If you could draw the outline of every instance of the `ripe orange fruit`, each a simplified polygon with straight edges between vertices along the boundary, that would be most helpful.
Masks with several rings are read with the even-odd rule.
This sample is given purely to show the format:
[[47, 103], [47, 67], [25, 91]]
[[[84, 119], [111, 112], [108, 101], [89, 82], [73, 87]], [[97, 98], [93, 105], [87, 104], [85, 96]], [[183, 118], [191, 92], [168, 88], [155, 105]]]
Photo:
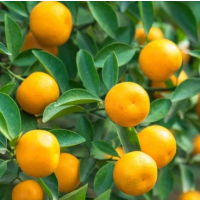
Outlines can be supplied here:
[[63, 44], [67, 41], [70, 36], [72, 29], [72, 18], [71, 13], [67, 7], [61, 3], [54, 1], [45, 1], [37, 4], [32, 10], [30, 16], [30, 28], [33, 34], [41, 44], [51, 47], [55, 47]]
[[56, 56], [58, 55], [58, 47], [46, 47], [40, 44], [37, 40], [33, 35], [31, 32], [28, 32], [27, 36], [26, 34], [24, 45], [23, 43], [22, 51], [26, 51], [25, 50], [36, 48], [34, 49], [41, 49], [52, 54]]
[[39, 183], [33, 180], [26, 180], [21, 182], [15, 186], [12, 192], [12, 200], [43, 200], [44, 196], [42, 188]]
[[114, 156], [106, 155], [107, 160], [108, 159], [112, 157], [113, 160], [119, 160], [125, 153], [122, 147], [120, 146], [115, 149], [120, 157], [119, 157]]
[[118, 189], [125, 193], [125, 194], [132, 195], [141, 195], [148, 192], [149, 191], [153, 188], [156, 182], [157, 178], [157, 167], [155, 162], [151, 157], [144, 153], [139, 151], [134, 151], [124, 155], [123, 157], [116, 162], [114, 169], [113, 176], [114, 182]]
[[199, 154], [200, 152], [200, 135], [197, 135], [194, 140], [193, 143], [193, 150], [192, 154], [195, 155]]
[[28, 113], [37, 115], [42, 114], [45, 108], [51, 103], [56, 101], [59, 97], [59, 89], [58, 85], [54, 79], [49, 75], [45, 73], [41, 72], [35, 72], [28, 76], [22, 83], [19, 87], [16, 94], [17, 95], [16, 97], [20, 107]]
[[176, 141], [172, 133], [167, 129], [161, 126], [157, 125], [153, 125], [143, 129], [138, 135], [139, 143], [140, 141], [141, 151], [147, 154], [152, 157], [155, 161], [157, 165], [158, 168], [161, 168], [167, 165], [174, 157], [176, 153]]
[[22, 136], [17, 144], [16, 149], [16, 158], [19, 165], [23, 172], [30, 176], [38, 178], [47, 176], [54, 172], [58, 164], [60, 153], [60, 147], [57, 139], [54, 135], [47, 131], [43, 130], [33, 130], [26, 133]]
[[179, 200], [199, 200], [200, 198], [200, 192], [193, 190], [195, 191], [189, 191], [180, 195], [178, 199]]
[[109, 92], [107, 94], [105, 100], [105, 109], [108, 115], [112, 121], [119, 125], [126, 127], [131, 127], [137, 125], [145, 119], [149, 113], [150, 105], [149, 97], [145, 90], [139, 85], [135, 83], [131, 82], [123, 82], [118, 84], [111, 88]]
[[165, 81], [169, 78], [181, 67], [182, 61], [182, 56], [180, 50], [176, 44], [169, 40], [165, 39], [157, 39], [147, 44], [142, 50], [139, 57], [139, 63], [141, 68], [143, 72], [150, 80], [157, 81]]
[[[188, 78], [187, 73], [186, 75], [185, 71], [181, 71], [178, 77], [178, 78], [174, 75], [171, 76], [170, 79], [175, 87], [176, 86], [177, 86]], [[167, 87], [165, 83], [165, 82], [152, 81], [151, 83], [151, 87], [154, 88], [165, 88]], [[159, 93], [159, 92], [155, 92], [154, 94], [156, 98], [159, 98], [163, 96]]]
[[26, 180], [21, 182], [15, 186], [12, 192], [12, 200], [43, 200], [44, 196], [42, 188], [39, 183], [33, 180]]
[[[152, 27], [149, 31], [148, 36], [147, 34], [147, 39], [148, 41], [152, 41], [158, 39], [164, 38], [163, 32], [162, 32], [160, 28], [156, 27]], [[140, 27], [141, 28], [137, 28], [135, 34], [135, 39], [138, 40], [139, 44], [142, 45], [144, 44], [146, 39], [146, 35], [144, 29]]]
[[80, 184], [80, 180], [79, 171], [80, 161], [74, 156], [68, 153], [61, 153], [58, 165], [55, 171], [55, 174], [57, 178], [59, 187], [59, 192], [68, 192], [72, 191]]

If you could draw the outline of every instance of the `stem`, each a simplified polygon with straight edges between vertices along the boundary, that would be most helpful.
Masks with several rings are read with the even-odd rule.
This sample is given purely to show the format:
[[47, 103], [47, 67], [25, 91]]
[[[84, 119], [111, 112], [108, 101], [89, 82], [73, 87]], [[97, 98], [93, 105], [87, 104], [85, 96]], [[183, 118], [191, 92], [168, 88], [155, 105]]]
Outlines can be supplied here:
[[7, 74], [12, 76], [21, 81], [25, 81], [24, 80], [21, 76], [15, 74], [7, 68], [2, 65], [4, 64], [0, 63], [0, 65], [4, 72], [7, 73]]

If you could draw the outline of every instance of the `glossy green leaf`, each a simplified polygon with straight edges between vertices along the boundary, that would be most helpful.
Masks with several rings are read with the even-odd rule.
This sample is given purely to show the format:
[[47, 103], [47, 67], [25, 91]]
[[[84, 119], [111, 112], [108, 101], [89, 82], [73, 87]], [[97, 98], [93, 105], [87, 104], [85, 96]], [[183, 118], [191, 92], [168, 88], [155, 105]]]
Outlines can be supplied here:
[[70, 11], [72, 15], [73, 20], [74, 24], [76, 22], [77, 12], [78, 14], [79, 3], [81, 2], [75, 1], [63, 1], [62, 3], [67, 6]]
[[2, 177], [5, 172], [7, 168], [7, 166], [8, 160], [4, 161], [5, 160], [0, 160], [0, 177]]
[[58, 199], [61, 200], [85, 200], [86, 198], [86, 194], [88, 186], [87, 184], [78, 189], [73, 191], [74, 192], [71, 192], [60, 198]]
[[154, 20], [154, 16], [153, 3], [150, 1], [139, 1], [139, 5], [140, 15], [142, 22], [145, 32], [146, 35], [148, 35], [148, 33], [152, 25]]
[[67, 91], [56, 101], [55, 106], [71, 105], [84, 104], [97, 102], [101, 102], [102, 100], [98, 97], [90, 92], [84, 89], [72, 89]]
[[16, 58], [20, 51], [22, 46], [23, 41], [22, 36], [22, 35], [21, 31], [19, 27], [16, 23], [16, 22], [11, 19], [8, 15], [5, 15], [5, 31], [7, 47], [8, 50], [12, 55], [9, 56], [10, 60], [12, 61]]
[[10, 53], [2, 42], [0, 42], [0, 54], [12, 55], [10, 54], [12, 53]]
[[103, 81], [107, 88], [110, 89], [115, 85], [117, 84], [118, 80], [118, 76], [119, 70], [118, 65], [117, 58], [114, 52], [113, 52], [106, 58], [103, 68], [102, 73]]
[[27, 12], [23, 4], [21, 3], [23, 2], [17, 1], [2, 1], [0, 2], [6, 6], [6, 7], [15, 12], [24, 17], [28, 17], [28, 16]]
[[150, 106], [150, 110], [149, 114], [146, 119], [141, 123], [144, 124], [155, 122], [159, 120], [164, 118], [166, 116], [170, 109], [171, 105], [171, 101], [167, 99], [158, 99], [154, 101], [153, 101]]
[[174, 181], [173, 178], [173, 173], [170, 169], [169, 167], [165, 167], [162, 172], [158, 183], [158, 195], [160, 200], [166, 200], [168, 198], [171, 193], [173, 189], [173, 184], [174, 186], [173, 181]]
[[194, 173], [190, 167], [184, 165], [180, 165], [181, 178], [182, 182], [182, 191], [185, 192], [189, 191], [190, 190], [195, 189], [195, 180]]
[[58, 198], [58, 182], [56, 177], [54, 173], [49, 176], [43, 178], [39, 178], [38, 180], [43, 189], [48, 196], [53, 200], [57, 200]]
[[186, 99], [195, 95], [199, 93], [200, 93], [200, 79], [198, 78], [190, 78], [186, 80], [181, 83], [175, 90], [172, 98], [171, 101], [174, 102], [180, 101]]
[[22, 123], [21, 127], [22, 126], [21, 130], [23, 134], [29, 131], [34, 130], [38, 128], [37, 118], [33, 115], [29, 114], [25, 112], [21, 112], [21, 119]]
[[88, 5], [92, 14], [101, 27], [107, 34], [113, 38], [115, 38], [117, 37], [118, 29], [118, 25], [117, 18], [115, 12], [109, 4], [105, 2], [101, 1], [88, 1]]
[[77, 35], [77, 44], [80, 49], [83, 49], [87, 51], [94, 56], [97, 52], [98, 50], [96, 45], [94, 41], [88, 34], [80, 32], [78, 32]]
[[84, 86], [90, 91], [95, 94], [98, 92], [99, 87], [99, 83], [100, 83], [98, 74], [96, 70], [92, 56], [86, 51], [84, 50], [80, 50], [77, 55], [77, 64], [79, 75], [82, 81]]
[[108, 56], [110, 53], [114, 51], [116, 55], [118, 61], [118, 65], [121, 66], [122, 66], [129, 62], [135, 54], [135, 49], [132, 47], [126, 44], [122, 43], [115, 43], [108, 45], [104, 47], [99, 51], [95, 57], [95, 63], [96, 67], [102, 68], [104, 64], [105, 60]]
[[14, 101], [13, 99], [12, 99], [7, 95], [3, 93], [0, 93], [0, 121], [1, 127], [0, 125], [0, 130], [5, 137], [10, 140], [18, 136], [21, 130], [21, 120], [18, 106], [17, 105]]
[[193, 156], [190, 161], [190, 163], [199, 163], [200, 161], [200, 154], [196, 154], [198, 155]]
[[4, 86], [0, 88], [0, 93], [4, 93], [8, 95], [10, 95], [14, 89], [16, 85], [16, 83], [11, 81], [12, 82], [10, 82]]
[[140, 145], [137, 134], [134, 128], [127, 128], [119, 126], [116, 127], [118, 127], [117, 132], [122, 145], [124, 150], [126, 153], [134, 151], [140, 151]]
[[77, 74], [76, 57], [77, 56], [73, 56], [77, 54], [78, 50], [78, 48], [70, 38], [67, 42], [59, 47], [59, 57], [65, 65], [66, 68], [68, 72], [70, 78], [75, 78]]
[[49, 53], [42, 51], [35, 51], [34, 49], [33, 53], [42, 65], [47, 72], [52, 76], [54, 77], [58, 84], [62, 93], [69, 89], [69, 80], [68, 73], [62, 61], [58, 58], [54, 56]]
[[107, 154], [113, 156], [119, 157], [118, 153], [116, 151], [108, 142], [101, 140], [95, 140], [97, 141], [93, 141], [92, 144], [94, 147]]
[[95, 192], [97, 195], [98, 196], [103, 193], [107, 190], [111, 188], [114, 182], [113, 179], [113, 172], [115, 164], [114, 162], [110, 162], [108, 163], [99, 169], [95, 176], [94, 183], [94, 188]]
[[9, 145], [11, 148], [15, 148], [15, 147], [17, 144], [19, 140], [22, 135], [22, 132], [19, 133], [21, 134], [19, 134], [15, 137], [10, 140]]
[[[197, 23], [194, 15], [190, 8], [182, 2], [169, 2], [163, 1], [161, 4], [166, 13], [172, 18], [175, 23], [179, 25], [182, 29], [193, 42], [197, 42], [198, 40], [197, 27]], [[174, 12], [175, 11], [177, 12]]]
[[26, 6], [29, 13], [31, 13], [32, 9], [40, 2], [37, 1], [26, 1]]
[[94, 199], [95, 200], [110, 200], [111, 190], [112, 189], [109, 189]]
[[79, 26], [79, 28], [83, 28], [88, 26], [94, 22], [94, 19], [91, 13], [90, 11], [89, 13], [89, 10], [82, 7], [79, 7], [78, 12], [77, 19], [77, 23]]
[[79, 134], [83, 136], [86, 140], [85, 144], [88, 149], [91, 147], [93, 138], [93, 128], [91, 123], [85, 116], [81, 116], [79, 119], [78, 124], [78, 130]]
[[82, 107], [78, 106], [71, 105], [67, 106], [63, 106], [55, 107], [55, 103], [53, 103], [49, 105], [45, 108], [43, 115], [43, 119], [42, 120], [44, 123], [50, 120], [55, 119], [68, 115], [72, 113], [79, 112], [86, 112]]
[[133, 40], [133, 36], [135, 32], [135, 27], [133, 23], [130, 23], [130, 24], [126, 26], [120, 27], [118, 32], [117, 42], [129, 44], [131, 44], [132, 40]]
[[4, 154], [7, 150], [7, 141], [6, 137], [3, 137], [5, 136], [1, 134], [1, 131], [0, 133], [0, 153]]
[[97, 120], [94, 124], [94, 136], [93, 140], [101, 140], [102, 138], [103, 130], [104, 120], [102, 119]]
[[34, 55], [33, 56], [32, 49], [30, 49], [22, 52], [17, 56], [13, 62], [14, 65], [20, 67], [27, 67], [31, 65], [38, 60], [37, 59]]
[[187, 52], [189, 53], [188, 54], [192, 56], [193, 57], [200, 59], [200, 50], [191, 50]]
[[80, 178], [81, 182], [83, 182], [87, 179], [94, 169], [96, 165], [96, 160], [92, 157], [84, 157], [82, 158], [81, 159], [80, 164], [79, 175], [80, 173]]
[[53, 129], [55, 130], [50, 130], [50, 131], [58, 140], [60, 147], [68, 147], [80, 144], [84, 142], [85, 142], [85, 138], [84, 138], [78, 134], [72, 131], [67, 130], [63, 129]]

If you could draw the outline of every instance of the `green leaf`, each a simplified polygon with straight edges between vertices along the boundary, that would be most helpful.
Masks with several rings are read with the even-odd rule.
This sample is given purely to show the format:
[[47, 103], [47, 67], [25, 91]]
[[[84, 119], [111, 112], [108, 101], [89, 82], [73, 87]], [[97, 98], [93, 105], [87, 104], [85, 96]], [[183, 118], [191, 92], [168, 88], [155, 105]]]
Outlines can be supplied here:
[[102, 73], [103, 81], [107, 88], [110, 89], [115, 85], [117, 84], [118, 80], [118, 76], [119, 70], [118, 65], [117, 58], [114, 52], [113, 52], [106, 58], [103, 68]]
[[180, 165], [180, 169], [182, 184], [182, 190], [183, 192], [187, 192], [187, 191], [195, 189], [195, 179], [194, 174], [192, 170], [189, 166], [184, 165]]
[[90, 91], [95, 94], [97, 94], [99, 86], [99, 82], [100, 83], [98, 74], [96, 70], [92, 56], [86, 51], [84, 50], [80, 50], [77, 55], [77, 65], [79, 74], [84, 86]]
[[105, 60], [110, 53], [110, 52], [114, 51], [116, 55], [118, 62], [119, 67], [124, 65], [130, 61], [135, 54], [135, 49], [132, 47], [126, 44], [122, 43], [112, 43], [114, 44], [110, 44], [104, 47], [99, 51], [95, 57], [95, 63], [96, 67], [102, 68], [104, 64]]
[[8, 15], [5, 15], [5, 30], [6, 40], [8, 51], [12, 54], [9, 57], [12, 62], [15, 58], [16, 58], [20, 51], [22, 46], [23, 42], [22, 34], [20, 28], [16, 23], [16, 22], [11, 19]]
[[198, 41], [197, 24], [195, 17], [193, 13], [188, 6], [181, 2], [168, 2], [162, 1], [164, 2], [161, 2], [162, 7], [165, 11], [172, 19], [175, 23], [181, 27], [182, 29], [193, 42], [197, 42]]
[[87, 51], [94, 56], [97, 52], [98, 50], [96, 45], [94, 41], [88, 34], [80, 32], [78, 32], [77, 35], [77, 44], [79, 48], [79, 49], [83, 49]]
[[30, 66], [37, 61], [36, 57], [33, 55], [32, 50], [33, 49], [29, 49], [29, 50], [24, 51], [19, 54], [15, 59], [13, 62], [13, 65], [15, 65], [19, 67], [26, 67]]
[[199, 93], [200, 93], [200, 79], [198, 78], [190, 78], [184, 81], [178, 86], [177, 87], [174, 92], [173, 96], [171, 100], [173, 102], [175, 102], [183, 100], [193, 96]]
[[122, 127], [117, 125], [118, 129], [117, 128], [117, 133], [118, 135], [124, 150], [126, 153], [134, 151], [138, 151], [139, 150], [140, 152], [140, 145], [137, 134], [134, 128], [128, 128]]
[[152, 25], [154, 20], [154, 16], [153, 3], [150, 1], [139, 1], [139, 5], [140, 15], [142, 22], [145, 32], [146, 35], [148, 35], [148, 33]]
[[170, 109], [171, 105], [171, 101], [167, 99], [158, 99], [154, 101], [153, 101], [150, 106], [150, 110], [149, 114], [146, 119], [141, 123], [144, 124], [155, 122], [159, 120], [164, 118], [166, 116]]
[[81, 182], [83, 182], [87, 179], [94, 169], [96, 165], [96, 160], [92, 157], [84, 157], [82, 158], [81, 159], [80, 164], [79, 175], [80, 173], [80, 178]]
[[4, 86], [0, 88], [0, 93], [4, 93], [8, 95], [10, 95], [14, 89], [16, 85], [16, 83], [11, 81], [12, 82], [10, 82]]
[[114, 183], [113, 178], [113, 172], [115, 164], [114, 162], [110, 162], [108, 163], [99, 169], [95, 176], [94, 183], [94, 189], [96, 194], [99, 195], [101, 194], [112, 187], [113, 183]]
[[199, 163], [200, 161], [200, 154], [196, 154], [198, 155], [193, 156], [190, 161], [190, 163]]
[[34, 130], [38, 128], [37, 118], [33, 115], [29, 114], [25, 112], [21, 112], [21, 116], [22, 126], [21, 130], [23, 134], [31, 130]]
[[31, 13], [32, 9], [40, 2], [37, 1], [26, 1], [26, 6], [29, 13]]
[[101, 140], [102, 138], [103, 130], [104, 120], [102, 119], [97, 120], [94, 124], [94, 135], [93, 140]]
[[119, 157], [118, 153], [116, 151], [108, 142], [101, 140], [95, 140], [97, 141], [93, 141], [92, 144], [94, 147], [107, 154], [113, 156]]
[[192, 50], [188, 51], [188, 54], [196, 58], [200, 59], [200, 50]]
[[65, 65], [66, 68], [69, 74], [69, 77], [73, 79], [75, 78], [77, 74], [76, 58], [77, 57], [73, 55], [76, 55], [78, 51], [78, 47], [75, 45], [71, 39], [70, 38], [67, 42], [59, 47], [59, 57]]
[[79, 134], [83, 136], [86, 140], [85, 144], [88, 149], [91, 147], [93, 138], [93, 128], [91, 123], [85, 116], [81, 116], [79, 119], [78, 124], [78, 130]]
[[94, 22], [94, 19], [92, 15], [89, 11], [89, 10], [82, 7], [79, 7], [78, 11], [77, 20], [77, 24], [79, 24], [79, 28], [84, 28], [88, 26]]
[[162, 172], [161, 176], [158, 183], [158, 195], [160, 200], [166, 200], [169, 196], [171, 193], [173, 189], [173, 173], [168, 166], [164, 168]]
[[5, 160], [0, 160], [0, 177], [2, 177], [5, 172], [7, 168], [7, 164], [9, 161], [10, 160], [3, 161]]
[[94, 199], [95, 200], [110, 200], [111, 190], [112, 189], [109, 189]]
[[57, 200], [58, 198], [58, 182], [56, 177], [54, 173], [49, 176], [43, 178], [39, 178], [38, 181], [47, 195], [53, 200]]
[[0, 121], [1, 127], [0, 125], [0, 130], [5, 137], [10, 140], [18, 136], [21, 130], [21, 120], [18, 106], [17, 105], [13, 100], [12, 98], [11, 98], [7, 95], [3, 93], [0, 93]]
[[83, 137], [76, 133], [75, 132], [63, 129], [53, 129], [55, 130], [50, 130], [50, 131], [58, 140], [59, 144], [61, 148], [69, 147], [80, 144], [86, 141], [85, 140]]
[[72, 15], [73, 21], [74, 25], [75, 24], [78, 11], [79, 5], [80, 2], [76, 1], [63, 1], [62, 3], [68, 7]]
[[0, 2], [6, 6], [6, 7], [20, 15], [24, 17], [28, 17], [27, 11], [26, 10], [23, 4], [21, 3], [23, 2], [17, 1], [2, 1]]
[[54, 77], [58, 84], [62, 93], [69, 89], [69, 80], [68, 73], [62, 61], [58, 58], [54, 56], [49, 53], [42, 51], [35, 51], [34, 49], [33, 53], [44, 68], [50, 75]]
[[88, 5], [94, 17], [104, 31], [110, 36], [115, 39], [117, 36], [118, 29], [118, 25], [117, 18], [115, 12], [109, 4], [105, 2], [93, 1], [87, 1]]
[[0, 43], [0, 54], [12, 55], [7, 49], [3, 43], [1, 41]]
[[74, 192], [69, 193], [66, 195], [60, 198], [59, 200], [85, 200], [86, 196], [87, 188], [88, 188], [88, 184], [85, 185], [78, 189], [73, 191]]
[[42, 118], [43, 123], [44, 123], [50, 120], [55, 119], [68, 115], [72, 113], [79, 112], [86, 112], [82, 107], [78, 106], [71, 105], [67, 106], [63, 106], [55, 107], [55, 103], [51, 103], [53, 104], [49, 104], [45, 109], [43, 115], [43, 120]]
[[57, 106], [70, 105], [85, 104], [90, 103], [99, 102], [103, 101], [100, 98], [88, 91], [84, 89], [72, 89], [67, 91], [61, 96], [60, 97], [55, 104], [56, 108]]

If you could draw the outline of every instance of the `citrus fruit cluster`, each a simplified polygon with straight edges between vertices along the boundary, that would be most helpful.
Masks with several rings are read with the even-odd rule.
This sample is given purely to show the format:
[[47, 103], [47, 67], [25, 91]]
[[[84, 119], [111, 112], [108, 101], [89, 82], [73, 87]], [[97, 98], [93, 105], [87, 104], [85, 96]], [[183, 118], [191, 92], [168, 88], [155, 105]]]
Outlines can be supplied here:
[[27, 34], [25, 38], [25, 41], [23, 46], [22, 51], [30, 49], [35, 48], [41, 49], [50, 53], [56, 56], [58, 55], [58, 46], [62, 45], [63, 44], [69, 39], [72, 29], [72, 18], [71, 13], [67, 7], [66, 6], [59, 2], [54, 1], [50, 2], [45, 2], [45, 1], [37, 4], [32, 10], [30, 14], [30, 30]]

